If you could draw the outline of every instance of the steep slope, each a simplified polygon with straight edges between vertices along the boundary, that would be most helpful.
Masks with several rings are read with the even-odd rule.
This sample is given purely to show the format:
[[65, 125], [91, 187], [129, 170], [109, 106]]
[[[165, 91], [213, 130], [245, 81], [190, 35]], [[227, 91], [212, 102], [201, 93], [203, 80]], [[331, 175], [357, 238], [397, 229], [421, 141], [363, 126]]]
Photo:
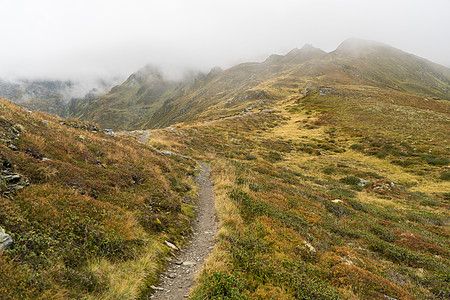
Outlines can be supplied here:
[[61, 121], [55, 116], [37, 112], [31, 112], [0, 98], [0, 226], [13, 240], [11, 246], [2, 233], [0, 241], [0, 298], [11, 299], [99, 298], [134, 299], [156, 282], [162, 259], [170, 250], [163, 241], [180, 246], [190, 229], [190, 218], [193, 214], [195, 162], [177, 157], [168, 157], [132, 139], [110, 136], [97, 129], [94, 125], [78, 122]]
[[137, 128], [141, 127], [141, 123], [151, 117], [154, 112], [161, 108], [164, 102], [179, 95], [199, 78], [201, 78], [202, 74], [192, 74], [186, 75], [181, 81], [167, 80], [158, 68], [148, 65], [137, 72], [133, 74], [123, 83], [111, 89], [109, 93], [99, 98], [87, 99], [83, 101], [74, 100], [69, 103], [67, 110], [67, 116], [99, 123], [104, 128], [115, 128], [124, 129]]

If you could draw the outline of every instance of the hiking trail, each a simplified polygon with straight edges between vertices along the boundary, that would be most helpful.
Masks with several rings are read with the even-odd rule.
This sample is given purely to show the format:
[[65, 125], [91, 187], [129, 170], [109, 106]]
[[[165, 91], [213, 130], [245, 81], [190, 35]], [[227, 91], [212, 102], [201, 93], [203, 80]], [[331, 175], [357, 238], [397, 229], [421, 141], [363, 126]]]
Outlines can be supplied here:
[[161, 275], [159, 284], [154, 293], [147, 298], [151, 299], [180, 299], [187, 298], [191, 289], [194, 284], [194, 280], [197, 273], [202, 267], [204, 262], [214, 246], [215, 242], [215, 237], [218, 230], [218, 223], [215, 212], [213, 184], [210, 178], [210, 166], [203, 162], [198, 162], [202, 168], [196, 179], [197, 183], [200, 187], [199, 194], [199, 199], [197, 209], [197, 214], [192, 226], [193, 232], [192, 239], [185, 248], [179, 251], [173, 259], [169, 263], [168, 269]]

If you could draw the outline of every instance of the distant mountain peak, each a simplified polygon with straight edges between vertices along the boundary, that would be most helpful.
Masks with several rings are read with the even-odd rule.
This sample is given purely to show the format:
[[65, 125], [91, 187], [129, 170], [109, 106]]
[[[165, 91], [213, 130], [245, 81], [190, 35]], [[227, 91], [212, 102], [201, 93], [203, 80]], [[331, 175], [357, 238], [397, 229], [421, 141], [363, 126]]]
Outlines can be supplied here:
[[284, 63], [295, 64], [302, 63], [306, 61], [326, 54], [326, 52], [319, 48], [314, 47], [310, 44], [306, 44], [301, 48], [295, 48], [289, 52], [285, 56], [281, 55], [273, 54], [266, 59], [265, 63]]
[[207, 78], [211, 78], [216, 76], [222, 73], [223, 71], [224, 70], [220, 67], [218, 66], [214, 66], [216, 67], [213, 67], [207, 75]]
[[322, 49], [315, 47], [311, 44], [307, 43], [299, 50], [304, 52], [306, 51], [323, 52], [325, 52]]
[[339, 45], [335, 51], [339, 53], [356, 54], [360, 54], [363, 52], [380, 50], [387, 49], [391, 50], [396, 49], [386, 44], [380, 42], [369, 40], [357, 38], [352, 37], [344, 41]]
[[292, 56], [310, 54], [325, 54], [326, 52], [319, 48], [315, 47], [311, 44], [306, 43], [302, 48], [295, 48], [289, 52], [286, 56]]
[[128, 77], [127, 82], [131, 83], [132, 84], [141, 84], [144, 82], [151, 80], [163, 80], [164, 76], [160, 68], [150, 64], [147, 64], [139, 70]]

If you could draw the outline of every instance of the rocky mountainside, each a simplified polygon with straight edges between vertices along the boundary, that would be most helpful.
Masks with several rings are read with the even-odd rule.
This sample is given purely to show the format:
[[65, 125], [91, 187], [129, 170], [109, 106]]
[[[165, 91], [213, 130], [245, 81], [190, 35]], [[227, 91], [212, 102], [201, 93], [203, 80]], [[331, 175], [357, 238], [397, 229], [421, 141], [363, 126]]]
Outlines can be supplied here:
[[155, 128], [167, 126], [175, 123], [194, 120], [204, 120], [237, 113], [246, 109], [264, 108], [289, 95], [321, 86], [332, 88], [333, 85], [364, 85], [399, 91], [432, 98], [450, 100], [450, 69], [381, 43], [355, 39], [350, 39], [343, 42], [335, 51], [328, 53], [308, 45], [300, 49], [295, 49], [285, 55], [272, 55], [266, 61], [259, 63], [244, 63], [233, 67], [224, 71], [216, 67], [206, 75], [198, 74], [179, 81], [170, 81], [152, 68], [146, 68], [130, 76], [127, 81], [111, 90], [107, 95], [89, 102], [74, 103], [68, 110], [70, 115], [86, 120], [92, 120], [106, 127], [124, 129]]

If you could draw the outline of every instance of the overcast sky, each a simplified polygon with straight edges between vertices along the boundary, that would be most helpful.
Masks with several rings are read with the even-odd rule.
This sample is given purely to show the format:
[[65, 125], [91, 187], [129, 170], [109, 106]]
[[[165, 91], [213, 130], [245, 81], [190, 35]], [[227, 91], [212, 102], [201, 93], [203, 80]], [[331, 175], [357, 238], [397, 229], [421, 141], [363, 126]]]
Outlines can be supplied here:
[[379, 41], [450, 67], [450, 0], [261, 0], [257, 1], [237, 0], [160, 0], [0, 0], [0, 77], [23, 77], [59, 79], [71, 79], [114, 75], [119, 74], [125, 77], [147, 63], [161, 64], [172, 68], [185, 67], [194, 67], [207, 70], [216, 65], [226, 68], [240, 62], [260, 60], [273, 53], [283, 54], [294, 48], [309, 43], [326, 51], [333, 51], [345, 38], [356, 37]]

